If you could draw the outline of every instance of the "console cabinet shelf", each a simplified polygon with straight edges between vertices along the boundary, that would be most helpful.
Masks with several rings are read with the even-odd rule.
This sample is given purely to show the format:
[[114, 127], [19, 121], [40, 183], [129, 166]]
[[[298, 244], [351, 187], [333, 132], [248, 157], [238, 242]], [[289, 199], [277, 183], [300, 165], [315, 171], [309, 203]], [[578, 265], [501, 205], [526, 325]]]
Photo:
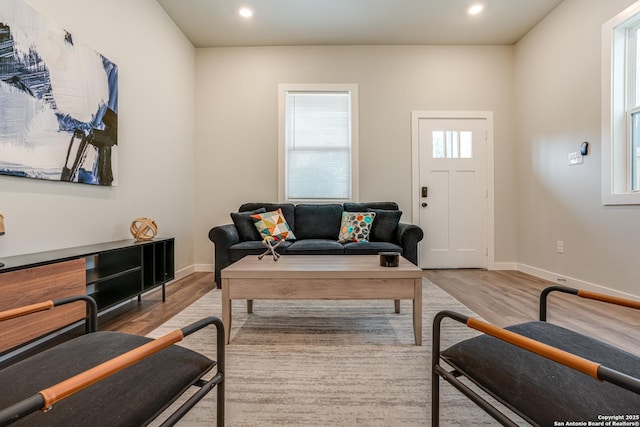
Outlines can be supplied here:
[[157, 238], [150, 241], [140, 242], [125, 240], [10, 257], [2, 260], [5, 265], [0, 270], [0, 301], [3, 296], [2, 278], [10, 279], [7, 273], [18, 271], [31, 271], [30, 276], [40, 277], [31, 286], [51, 286], [48, 275], [43, 267], [72, 260], [83, 260], [84, 262], [80, 268], [84, 269], [85, 287], [86, 294], [96, 300], [100, 312], [129, 299], [137, 297], [148, 291], [161, 286], [163, 302], [165, 298], [165, 284], [175, 278], [174, 249], [174, 238]]
[[[125, 240], [3, 258], [4, 267], [0, 267], [0, 311], [26, 305], [85, 293], [95, 300], [100, 312], [137, 297], [139, 301], [142, 294], [158, 287], [162, 286], [162, 299], [165, 300], [165, 284], [174, 278], [174, 238], [157, 238], [151, 241], [141, 242]], [[6, 320], [0, 330], [0, 366], [10, 352], [28, 351], [29, 347], [45, 342], [68, 327], [85, 318], [85, 303], [77, 302], [65, 307], [33, 314], [24, 318]]]

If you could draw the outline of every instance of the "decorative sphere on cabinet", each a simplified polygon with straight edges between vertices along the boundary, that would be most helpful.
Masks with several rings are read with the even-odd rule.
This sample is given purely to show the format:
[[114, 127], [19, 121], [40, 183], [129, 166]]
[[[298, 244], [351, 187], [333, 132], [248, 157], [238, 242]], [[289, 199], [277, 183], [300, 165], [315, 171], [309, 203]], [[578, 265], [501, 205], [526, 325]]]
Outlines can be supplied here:
[[130, 230], [131, 234], [137, 242], [141, 241], [145, 241], [152, 240], [157, 234], [158, 229], [157, 225], [154, 220], [150, 218], [141, 217], [136, 219], [131, 223]]

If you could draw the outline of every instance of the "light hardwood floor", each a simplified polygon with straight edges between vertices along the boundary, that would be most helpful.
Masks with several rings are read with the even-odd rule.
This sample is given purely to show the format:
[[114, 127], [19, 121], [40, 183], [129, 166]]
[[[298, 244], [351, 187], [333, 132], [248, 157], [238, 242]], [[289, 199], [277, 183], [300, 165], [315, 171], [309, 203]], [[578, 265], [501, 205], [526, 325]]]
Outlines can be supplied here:
[[[505, 326], [538, 318], [538, 302], [540, 291], [553, 283], [517, 271], [490, 271], [474, 269], [454, 270], [424, 270], [424, 276], [457, 299], [487, 321], [499, 326]], [[591, 335], [636, 354], [640, 354], [640, 311], [584, 299], [574, 296], [555, 293], [549, 298], [548, 320]], [[166, 303], [161, 302], [161, 292], [154, 292], [142, 297], [142, 303], [132, 302], [114, 312], [100, 318], [100, 330], [117, 330], [142, 335], [147, 334], [209, 291], [215, 288], [212, 273], [194, 273], [167, 286]]]
[[[424, 276], [457, 299], [487, 321], [501, 327], [538, 319], [539, 295], [545, 287], [556, 284], [527, 274], [515, 271], [490, 271], [474, 269], [462, 269], [458, 270], [424, 270]], [[597, 338], [640, 356], [640, 311], [556, 292], [549, 295], [547, 314], [547, 320], [593, 337]]]

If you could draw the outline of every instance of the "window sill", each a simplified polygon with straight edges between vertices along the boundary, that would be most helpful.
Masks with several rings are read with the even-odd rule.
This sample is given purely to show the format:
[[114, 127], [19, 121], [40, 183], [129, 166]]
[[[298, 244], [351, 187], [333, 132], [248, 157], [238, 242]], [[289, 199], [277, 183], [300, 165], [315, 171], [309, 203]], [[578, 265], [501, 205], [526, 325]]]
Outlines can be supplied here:
[[636, 192], [632, 193], [616, 193], [614, 194], [610, 193], [602, 195], [602, 204], [606, 206], [615, 205], [640, 205], [640, 192]]

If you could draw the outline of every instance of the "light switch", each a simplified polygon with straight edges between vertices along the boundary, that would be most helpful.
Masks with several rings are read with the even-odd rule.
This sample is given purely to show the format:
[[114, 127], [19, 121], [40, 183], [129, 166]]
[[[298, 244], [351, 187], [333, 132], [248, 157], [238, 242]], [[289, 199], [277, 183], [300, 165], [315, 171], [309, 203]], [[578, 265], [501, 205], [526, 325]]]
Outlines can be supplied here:
[[582, 164], [583, 162], [583, 156], [578, 152], [572, 152], [574, 153], [569, 153], [568, 158], [568, 163], [569, 165], [573, 165]]

